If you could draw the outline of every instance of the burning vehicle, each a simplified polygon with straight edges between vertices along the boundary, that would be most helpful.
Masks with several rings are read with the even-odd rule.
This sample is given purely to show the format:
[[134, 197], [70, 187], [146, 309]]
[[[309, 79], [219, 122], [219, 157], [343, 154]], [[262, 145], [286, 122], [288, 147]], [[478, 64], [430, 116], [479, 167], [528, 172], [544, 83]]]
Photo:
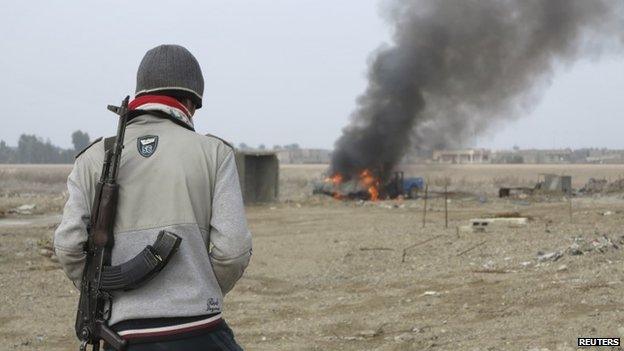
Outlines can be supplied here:
[[585, 57], [596, 57], [611, 50], [614, 44], [621, 48], [622, 0], [595, 0], [502, 1], [494, 0], [464, 1], [463, 0], [390, 1], [388, 21], [393, 27], [391, 42], [376, 49], [369, 59], [366, 89], [356, 98], [356, 104], [332, 151], [329, 177], [316, 191], [332, 195], [376, 199], [410, 194], [409, 180], [399, 180], [391, 174], [380, 174], [374, 169], [394, 170], [410, 152], [460, 148], [496, 125], [496, 121], [511, 120], [523, 116], [538, 99], [561, 63], [572, 63]]
[[419, 177], [413, 177], [405, 178], [402, 171], [393, 172], [390, 176], [384, 176], [378, 172], [365, 169], [356, 176], [346, 177], [340, 173], [335, 174], [327, 177], [321, 182], [316, 183], [313, 190], [313, 194], [323, 194], [331, 196], [337, 199], [357, 199], [375, 201], [385, 199], [392, 199], [402, 196], [408, 198], [417, 198], [420, 191], [424, 189], [425, 182], [423, 178]]

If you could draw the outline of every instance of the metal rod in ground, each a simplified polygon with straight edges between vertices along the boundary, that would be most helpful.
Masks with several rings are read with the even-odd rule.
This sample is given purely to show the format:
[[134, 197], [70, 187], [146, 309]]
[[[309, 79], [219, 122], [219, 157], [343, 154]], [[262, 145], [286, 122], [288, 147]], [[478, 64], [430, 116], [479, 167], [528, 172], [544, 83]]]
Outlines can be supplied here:
[[573, 198], [569, 197], [569, 214], [570, 222], [574, 221], [573, 220], [573, 214], [572, 199]]
[[403, 249], [402, 259], [401, 262], [404, 263], [405, 261], [406, 255], [408, 250], [416, 247], [429, 242], [436, 239], [443, 237], [445, 235], [436, 235], [436, 236], [429, 238], [414, 244], [408, 246]]
[[422, 227], [424, 228], [426, 224], [427, 203], [428, 193], [428, 184], [425, 184], [424, 204], [423, 210]]
[[481, 246], [487, 243], [487, 241], [483, 241], [479, 243], [457, 254], [457, 256], [460, 256], [475, 249], [476, 248]]
[[445, 184], [444, 195], [444, 201], [445, 219], [445, 228], [449, 229], [448, 228], [448, 194], [447, 189], [448, 185]]

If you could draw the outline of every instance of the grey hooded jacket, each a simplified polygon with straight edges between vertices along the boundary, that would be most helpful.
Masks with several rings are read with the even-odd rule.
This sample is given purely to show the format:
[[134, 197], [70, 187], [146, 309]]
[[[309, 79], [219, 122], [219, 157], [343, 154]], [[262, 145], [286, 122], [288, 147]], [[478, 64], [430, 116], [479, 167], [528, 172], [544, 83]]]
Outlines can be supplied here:
[[[243, 274], [251, 256], [251, 235], [247, 227], [233, 149], [218, 138], [201, 135], [179, 126], [167, 119], [150, 115], [135, 117], [127, 127], [118, 178], [120, 189], [117, 219], [114, 227], [115, 243], [112, 254], [112, 265], [123, 263], [138, 254], [145, 246], [154, 243], [159, 230], [166, 229], [183, 238], [180, 248], [165, 268], [151, 281], [135, 290], [114, 293], [110, 325], [123, 320], [142, 318], [196, 316], [221, 312], [223, 297]], [[104, 155], [104, 144], [101, 140], [79, 156], [68, 179], [69, 197], [64, 209], [62, 220], [55, 233], [54, 242], [55, 251], [68, 277], [78, 286], [81, 279], [85, 256], [83, 249], [86, 239], [91, 207]], [[139, 151], [141, 137], [157, 137], [153, 154], [147, 157], [141, 155]]]

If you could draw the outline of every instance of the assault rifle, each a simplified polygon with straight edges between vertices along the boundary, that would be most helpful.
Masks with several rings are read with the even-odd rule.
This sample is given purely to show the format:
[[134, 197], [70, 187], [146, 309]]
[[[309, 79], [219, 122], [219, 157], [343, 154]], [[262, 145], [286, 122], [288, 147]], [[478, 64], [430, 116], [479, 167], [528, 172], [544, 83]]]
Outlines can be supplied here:
[[[86, 261], [80, 288], [80, 296], [75, 327], [78, 338], [81, 342], [80, 350], [85, 351], [90, 343], [93, 351], [99, 351], [101, 339], [118, 351], [126, 350], [126, 341], [108, 327], [112, 302], [112, 290], [130, 290], [138, 287], [152, 278], [164, 267], [180, 245], [181, 238], [174, 234], [166, 231], [161, 231], [153, 245], [146, 246], [138, 255], [126, 262], [115, 266], [111, 266], [111, 254], [114, 243], [113, 231], [116, 217], [119, 188], [117, 181], [126, 126], [129, 118], [128, 103], [130, 97], [126, 97], [120, 107], [108, 106], [109, 110], [119, 115], [119, 121], [116, 138], [105, 140], [105, 154], [100, 179], [97, 184], [93, 202], [86, 246]], [[111, 148], [107, 147], [111, 140], [115, 142]]]

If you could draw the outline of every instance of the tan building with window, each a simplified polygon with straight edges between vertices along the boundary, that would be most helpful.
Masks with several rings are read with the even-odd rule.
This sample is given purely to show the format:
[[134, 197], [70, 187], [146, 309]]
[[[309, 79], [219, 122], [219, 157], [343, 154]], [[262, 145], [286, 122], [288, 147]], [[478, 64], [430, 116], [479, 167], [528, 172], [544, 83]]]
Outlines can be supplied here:
[[454, 164], [467, 163], [490, 163], [490, 150], [484, 149], [465, 149], [461, 150], [437, 150], [433, 151], [432, 160], [433, 162], [442, 163], [450, 163]]

